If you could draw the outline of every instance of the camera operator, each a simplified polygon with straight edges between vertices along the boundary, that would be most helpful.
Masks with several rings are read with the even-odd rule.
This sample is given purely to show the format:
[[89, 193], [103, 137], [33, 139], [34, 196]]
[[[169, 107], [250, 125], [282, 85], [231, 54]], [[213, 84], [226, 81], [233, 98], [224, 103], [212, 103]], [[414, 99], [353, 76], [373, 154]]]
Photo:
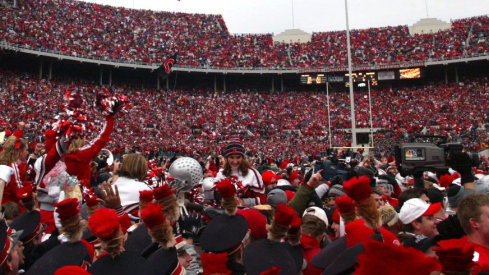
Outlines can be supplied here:
[[[339, 175], [340, 176], [345, 180], [347, 180], [348, 171], [346, 170], [340, 169], [339, 161], [334, 154], [330, 154], [329, 157], [324, 157], [320, 159], [316, 159], [314, 166], [314, 171], [318, 171], [322, 170], [322, 176], [324, 181], [328, 181], [335, 176]], [[348, 169], [346, 165], [345, 164], [344, 169]]]

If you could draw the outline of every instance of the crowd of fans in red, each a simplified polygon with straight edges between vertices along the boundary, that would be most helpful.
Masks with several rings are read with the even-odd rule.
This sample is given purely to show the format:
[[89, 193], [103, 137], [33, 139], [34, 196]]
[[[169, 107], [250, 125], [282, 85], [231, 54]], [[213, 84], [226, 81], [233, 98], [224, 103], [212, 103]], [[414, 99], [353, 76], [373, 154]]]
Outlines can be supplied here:
[[[346, 36], [345, 31], [321, 32], [313, 33], [312, 41], [307, 43], [273, 43], [272, 34], [231, 35], [228, 30], [221, 15], [188, 14], [129, 9], [75, 1], [53, 0], [36, 1], [32, 0], [23, 0], [17, 8], [9, 6], [3, 7], [0, 19], [0, 41], [25, 47], [81, 57], [102, 59], [130, 63], [138, 62], [151, 63], [161, 63], [178, 51], [178, 64], [193, 66], [210, 66], [224, 68], [244, 67], [249, 68], [265, 67], [270, 68], [340, 66], [347, 65]], [[489, 16], [481, 16], [464, 19], [454, 20], [451, 29], [422, 35], [410, 35], [407, 25], [401, 26], [355, 30], [351, 31], [352, 59], [354, 65], [367, 65], [417, 61], [425, 61], [431, 58], [438, 59], [449, 59], [466, 56], [488, 55], [489, 43], [486, 39], [489, 26]]]
[[[24, 74], [19, 74], [9, 71], [0, 71], [0, 105], [2, 126], [12, 129], [20, 121], [26, 121], [26, 136], [33, 138], [41, 136], [44, 130], [57, 120], [55, 115], [60, 111], [65, 90], [80, 90], [89, 107], [93, 105], [96, 93], [106, 91], [127, 95], [134, 106], [126, 115], [118, 119], [109, 146], [112, 151], [119, 154], [132, 150], [137, 150], [147, 154], [175, 152], [189, 154], [196, 152], [203, 154], [219, 153], [229, 136], [240, 135], [251, 154], [261, 153], [278, 157], [285, 151], [292, 155], [301, 153], [314, 154], [325, 152], [329, 145], [327, 93], [298, 91], [280, 92], [244, 91], [220, 92], [197, 90], [159, 91], [155, 89], [144, 89], [127, 86], [99, 86], [86, 82], [77, 82], [65, 80], [46, 80]], [[461, 142], [470, 150], [481, 150], [481, 144], [488, 141], [486, 126], [489, 122], [489, 112], [473, 106], [486, 106], [489, 99], [488, 82], [486, 78], [469, 80], [456, 84], [438, 84], [412, 88], [386, 89], [376, 89], [371, 93], [373, 128], [380, 128], [374, 135], [377, 151], [391, 150], [394, 142], [405, 141], [410, 135], [419, 133], [424, 129], [430, 134], [441, 134], [449, 136], [451, 140]], [[349, 147], [351, 138], [345, 129], [351, 126], [349, 95], [343, 92], [331, 92], [330, 96], [331, 134], [332, 145]], [[370, 128], [369, 102], [366, 91], [355, 91], [355, 99], [357, 128]], [[87, 108], [87, 116], [99, 127], [103, 120], [92, 108]]]

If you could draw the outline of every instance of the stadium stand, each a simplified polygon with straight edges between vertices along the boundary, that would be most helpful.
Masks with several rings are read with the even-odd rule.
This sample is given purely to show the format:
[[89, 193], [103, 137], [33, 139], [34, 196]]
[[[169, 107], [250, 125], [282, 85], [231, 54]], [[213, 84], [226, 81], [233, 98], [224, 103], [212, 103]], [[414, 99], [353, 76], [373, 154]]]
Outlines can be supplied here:
[[[43, 130], [55, 121], [55, 115], [59, 111], [65, 90], [81, 90], [89, 105], [93, 102], [95, 93], [108, 90], [113, 93], [121, 93], [128, 96], [135, 107], [119, 121], [109, 148], [118, 154], [133, 150], [141, 151], [146, 155], [178, 153], [189, 154], [196, 152], [206, 155], [221, 151], [222, 143], [231, 136], [240, 135], [253, 155], [267, 149], [267, 154], [279, 155], [286, 151], [292, 154], [325, 152], [329, 144], [328, 132], [327, 95], [323, 92], [299, 91], [282, 92], [246, 91], [217, 92], [191, 89], [161, 92], [155, 89], [133, 87], [129, 85], [98, 86], [86, 81], [72, 81], [65, 79], [41, 80], [28, 74], [2, 70], [0, 74], [0, 88], [2, 116], [4, 127], [22, 120], [28, 122], [26, 135], [34, 139], [42, 134]], [[466, 79], [461, 83], [425, 85], [411, 88], [376, 89], [372, 94], [372, 117], [373, 127], [382, 129], [374, 135], [377, 151], [391, 150], [393, 144], [425, 129], [431, 134], [441, 134], [449, 136], [452, 140], [460, 141], [470, 150], [480, 149], [480, 144], [487, 140], [486, 126], [489, 122], [488, 114], [465, 106], [486, 106], [489, 95], [487, 78]], [[348, 94], [343, 92], [331, 93], [330, 104], [332, 135], [332, 145], [348, 147], [350, 138], [346, 130], [351, 126]], [[356, 123], [358, 128], [369, 128], [369, 106], [366, 91], [355, 91]], [[94, 120], [96, 125], [101, 125], [102, 119], [90, 108], [88, 116]]]
[[[229, 68], [276, 68], [340, 66], [347, 65], [345, 31], [320, 32], [313, 33], [311, 42], [303, 43], [273, 43], [272, 34], [263, 34], [231, 35], [228, 30], [221, 15], [212, 15], [176, 13], [128, 9], [75, 1], [41, 1], [27, 0], [20, 3], [20, 8], [4, 7], [0, 19], [0, 41], [6, 43], [33, 49], [81, 57], [129, 63], [159, 64], [175, 53], [179, 53], [178, 63], [182, 66]], [[422, 35], [410, 35], [407, 25], [355, 30], [351, 32], [353, 52], [352, 61], [354, 65], [366, 65], [450, 59], [483, 55], [487, 55], [489, 47], [487, 36], [489, 21], [487, 15], [454, 20], [451, 29]]]

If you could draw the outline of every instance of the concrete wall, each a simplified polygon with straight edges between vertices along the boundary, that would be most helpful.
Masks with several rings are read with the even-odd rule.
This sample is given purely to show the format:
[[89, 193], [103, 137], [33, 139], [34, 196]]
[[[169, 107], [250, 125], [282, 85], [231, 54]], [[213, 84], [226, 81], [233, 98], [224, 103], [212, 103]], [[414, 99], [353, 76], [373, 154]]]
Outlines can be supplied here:
[[451, 28], [451, 24], [435, 18], [425, 18], [420, 20], [408, 28], [411, 35], [418, 34], [436, 33], [440, 30], [447, 30]]
[[312, 35], [312, 34], [307, 33], [299, 29], [289, 29], [291, 30], [286, 30], [283, 32], [273, 37], [273, 41], [275, 42], [294, 43], [306, 43], [311, 41]]

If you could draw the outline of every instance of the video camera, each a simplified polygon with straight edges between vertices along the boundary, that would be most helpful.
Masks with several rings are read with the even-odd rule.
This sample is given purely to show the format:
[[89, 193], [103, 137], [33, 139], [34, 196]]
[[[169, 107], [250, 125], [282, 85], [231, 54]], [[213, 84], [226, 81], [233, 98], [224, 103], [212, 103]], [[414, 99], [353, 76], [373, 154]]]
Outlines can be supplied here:
[[[398, 165], [401, 176], [405, 177], [414, 174], [415, 171], [432, 171], [442, 173], [447, 173], [451, 158], [456, 152], [463, 152], [463, 145], [459, 143], [447, 143], [447, 136], [428, 136], [424, 135], [415, 137], [408, 143], [404, 143], [395, 146], [395, 158]], [[470, 161], [470, 165], [474, 167], [478, 166], [480, 162], [478, 154], [472, 153], [468, 153]], [[440, 141], [433, 143], [428, 139], [440, 139]], [[415, 142], [419, 140], [424, 138], [423, 142]]]

